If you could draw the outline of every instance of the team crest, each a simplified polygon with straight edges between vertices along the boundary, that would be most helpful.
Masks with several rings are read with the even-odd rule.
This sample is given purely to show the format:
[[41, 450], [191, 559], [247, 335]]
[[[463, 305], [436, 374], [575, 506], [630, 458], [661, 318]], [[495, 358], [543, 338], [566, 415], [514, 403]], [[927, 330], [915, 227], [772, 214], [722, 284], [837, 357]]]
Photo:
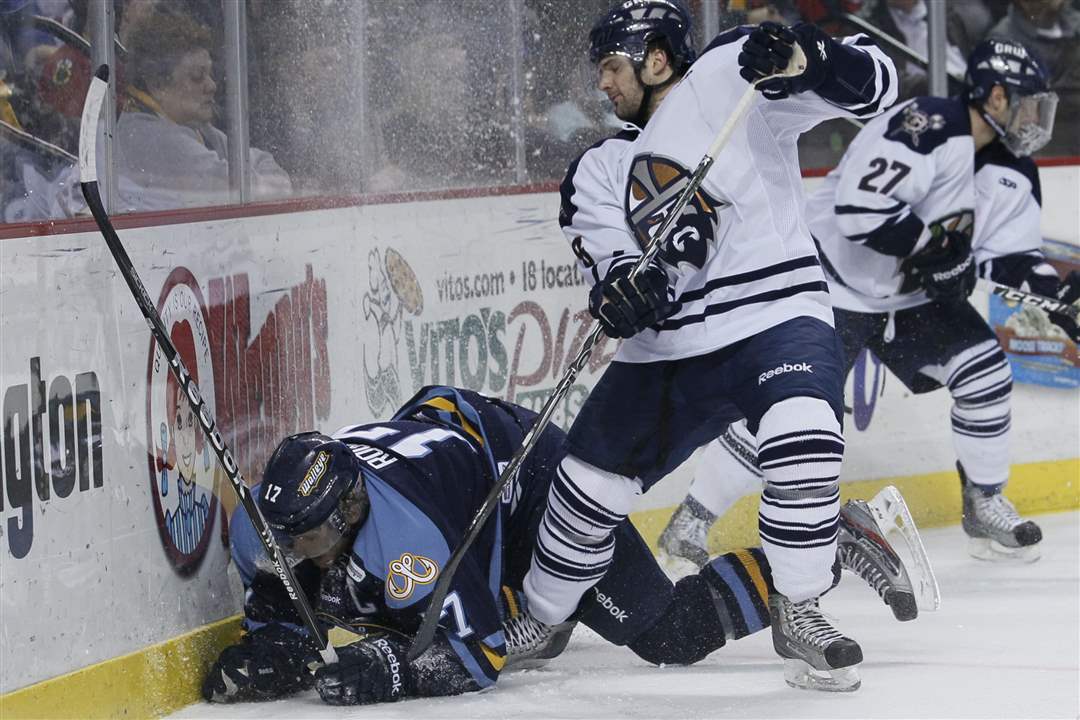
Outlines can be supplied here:
[[[627, 220], [640, 246], [644, 249], [663, 223], [673, 205], [689, 181], [690, 173], [673, 160], [653, 155], [642, 155], [634, 159], [626, 188], [624, 207]], [[660, 260], [677, 270], [702, 269], [715, 251], [719, 226], [718, 210], [728, 206], [700, 188], [683, 210], [659, 253]]]
[[[155, 340], [151, 340], [148, 362], [146, 418], [151, 494], [161, 541], [172, 566], [182, 576], [196, 571], [206, 554], [212, 537], [217, 501], [214, 490], [219, 470], [208, 441], [187, 398]], [[198, 284], [191, 272], [181, 267], [173, 270], [165, 282], [157, 307], [171, 340], [209, 408], [215, 408], [214, 376], [205, 306]]]
[[389, 562], [386, 584], [386, 591], [389, 596], [397, 600], [403, 600], [412, 595], [416, 585], [424, 585], [432, 583], [438, 575], [439, 568], [436, 562], [426, 557], [404, 552], [399, 559]]
[[945, 119], [940, 113], [929, 114], [919, 109], [916, 102], [911, 102], [903, 111], [903, 118], [900, 125], [892, 133], [902, 132], [907, 133], [911, 139], [912, 146], [918, 148], [920, 136], [928, 131], [939, 130], [945, 127]]

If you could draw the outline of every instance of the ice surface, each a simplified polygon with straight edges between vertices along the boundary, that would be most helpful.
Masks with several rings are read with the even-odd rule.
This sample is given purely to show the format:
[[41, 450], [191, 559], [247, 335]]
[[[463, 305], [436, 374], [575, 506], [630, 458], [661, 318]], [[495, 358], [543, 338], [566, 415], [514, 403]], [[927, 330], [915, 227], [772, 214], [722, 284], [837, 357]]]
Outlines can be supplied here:
[[959, 526], [922, 532], [941, 585], [943, 606], [937, 613], [925, 613], [913, 622], [899, 624], [871, 590], [850, 574], [823, 602], [824, 609], [837, 618], [841, 629], [861, 643], [866, 659], [861, 667], [862, 689], [852, 694], [828, 694], [787, 688], [767, 631], [726, 646], [694, 667], [653, 668], [627, 650], [610, 646], [588, 631], [577, 633], [566, 653], [543, 669], [506, 674], [494, 690], [480, 694], [357, 708], [334, 708], [322, 705], [314, 693], [290, 701], [232, 706], [192, 705], [173, 718], [472, 718], [775, 718], [1055, 718], [1080, 716], [1080, 512], [1037, 516], [1045, 534], [1042, 559], [1031, 565], [990, 564], [969, 558], [965, 552], [966, 538]]

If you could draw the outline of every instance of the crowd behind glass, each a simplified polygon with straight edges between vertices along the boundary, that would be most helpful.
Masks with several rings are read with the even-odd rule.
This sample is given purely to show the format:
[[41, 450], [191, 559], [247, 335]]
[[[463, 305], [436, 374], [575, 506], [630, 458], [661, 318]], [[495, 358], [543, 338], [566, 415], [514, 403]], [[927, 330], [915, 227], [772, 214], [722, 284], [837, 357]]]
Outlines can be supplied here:
[[[219, 205], [236, 201], [230, 189], [228, 128], [247, 125], [249, 201], [557, 183], [576, 154], [620, 126], [595, 84], [586, 53], [588, 29], [611, 0], [0, 0], [0, 223], [23, 222], [85, 215], [74, 165], [82, 101], [92, 71], [90, 29], [102, 2], [114, 2], [116, 114], [109, 171], [114, 176], [114, 213]], [[993, 35], [1019, 39], [1043, 56], [1060, 99], [1053, 140], [1039, 156], [1080, 156], [1080, 11], [1077, 0], [947, 0], [948, 73], [960, 77], [967, 52], [980, 40]], [[927, 53], [927, 4], [934, 0], [689, 0], [702, 48], [715, 30], [764, 20], [816, 22], [835, 36], [856, 33], [858, 17], [926, 57]], [[803, 167], [833, 166], [858, 128], [838, 120], [802, 138]], [[225, 102], [226, 48], [246, 47], [246, 103]], [[884, 45], [901, 70], [901, 98], [928, 93], [927, 70], [900, 51]], [[240, 3], [242, 43], [230, 46], [225, 36], [229, 3]]]

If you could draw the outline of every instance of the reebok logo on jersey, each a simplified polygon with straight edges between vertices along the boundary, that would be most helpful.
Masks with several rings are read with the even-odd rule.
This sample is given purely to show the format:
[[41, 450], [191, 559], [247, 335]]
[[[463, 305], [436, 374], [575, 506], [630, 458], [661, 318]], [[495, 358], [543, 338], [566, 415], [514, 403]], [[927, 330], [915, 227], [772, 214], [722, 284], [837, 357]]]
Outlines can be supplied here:
[[610, 597], [598, 591], [595, 591], [597, 602], [605, 609], [616, 619], [622, 624], [628, 616], [627, 612], [621, 609], [613, 603]]
[[803, 362], [792, 364], [786, 363], [773, 369], [767, 371], [760, 374], [758, 380], [759, 385], [776, 376], [787, 373], [796, 372], [802, 372], [813, 373], [812, 364]]

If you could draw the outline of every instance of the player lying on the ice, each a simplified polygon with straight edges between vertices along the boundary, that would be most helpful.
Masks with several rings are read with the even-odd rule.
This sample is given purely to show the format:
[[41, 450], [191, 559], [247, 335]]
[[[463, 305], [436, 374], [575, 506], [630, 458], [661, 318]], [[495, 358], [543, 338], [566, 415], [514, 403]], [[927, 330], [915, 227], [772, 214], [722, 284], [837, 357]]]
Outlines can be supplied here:
[[[289, 436], [277, 447], [253, 495], [295, 565], [298, 580], [326, 625], [350, 628], [364, 638], [338, 650], [339, 663], [310, 672], [307, 662], [317, 657], [241, 505], [230, 524], [231, 551], [246, 589], [243, 642], [225, 649], [203, 682], [203, 697], [212, 702], [267, 700], [315, 687], [328, 704], [357, 704], [463, 693], [492, 686], [503, 668], [559, 655], [578, 621], [653, 664], [691, 664], [731, 641], [769, 627], [770, 566], [758, 548], [718, 556], [698, 573], [671, 584], [628, 519], [616, 526], [614, 564], [557, 634], [543, 642], [523, 631], [521, 588], [552, 480], [564, 453], [565, 433], [549, 425], [503, 497], [502, 504], [458, 569], [435, 644], [411, 664], [404, 657], [437, 575], [483, 499], [537, 417], [529, 410], [465, 390], [436, 386], [423, 389], [389, 421], [344, 427], [331, 438], [315, 432]], [[842, 512], [839, 555], [890, 603], [897, 617], [908, 618], [914, 601], [904, 567], [881, 534], [865, 503], [852, 502]], [[580, 495], [560, 497], [569, 512], [591, 512]]]

